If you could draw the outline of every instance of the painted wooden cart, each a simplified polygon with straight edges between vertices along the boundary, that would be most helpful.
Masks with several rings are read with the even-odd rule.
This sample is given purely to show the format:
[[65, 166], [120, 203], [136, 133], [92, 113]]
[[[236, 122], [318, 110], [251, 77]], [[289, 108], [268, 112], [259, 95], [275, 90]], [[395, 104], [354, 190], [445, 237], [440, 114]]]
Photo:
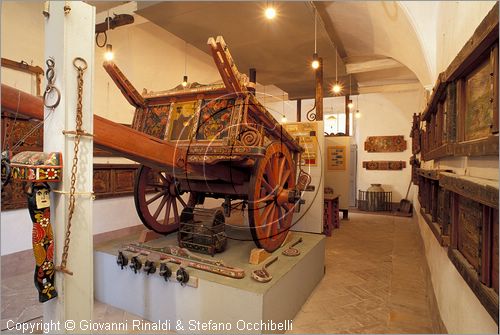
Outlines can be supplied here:
[[[104, 67], [130, 104], [136, 108], [131, 129], [98, 116], [94, 116], [94, 141], [95, 145], [141, 163], [135, 186], [135, 201], [138, 214], [145, 226], [159, 233], [166, 234], [176, 231], [179, 227], [182, 212], [203, 202], [205, 197], [223, 198], [227, 216], [232, 206], [231, 201], [238, 200], [248, 209], [248, 218], [252, 236], [257, 246], [273, 252], [282, 244], [291, 225], [294, 212], [299, 208], [300, 196], [310, 181], [310, 176], [298, 166], [299, 156], [303, 149], [259, 102], [254, 94], [255, 83], [250, 81], [246, 75], [239, 73], [222, 37], [208, 39], [208, 44], [222, 79], [222, 83], [210, 85], [201, 85], [193, 83], [164, 92], [138, 92], [113, 62], [105, 62]], [[12, 95], [12, 107], [18, 103], [18, 92], [2, 84], [2, 107], [8, 107], [8, 93]], [[24, 102], [29, 105], [30, 101], [22, 100], [18, 111], [23, 111]]]

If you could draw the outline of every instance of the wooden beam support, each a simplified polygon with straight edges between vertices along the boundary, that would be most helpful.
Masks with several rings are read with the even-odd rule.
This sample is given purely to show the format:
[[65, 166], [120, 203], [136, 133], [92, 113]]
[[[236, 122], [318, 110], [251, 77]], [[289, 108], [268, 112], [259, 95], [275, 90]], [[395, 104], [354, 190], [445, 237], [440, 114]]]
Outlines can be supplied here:
[[316, 112], [316, 116], [315, 120], [318, 121], [322, 121], [323, 119], [323, 60], [320, 56], [319, 61], [319, 66], [315, 71], [315, 98]]
[[1, 66], [7, 68], [16, 70], [30, 74], [35, 75], [36, 79], [36, 95], [41, 97], [41, 78], [44, 74], [43, 69], [39, 66], [34, 66], [30, 65], [24, 61], [18, 62], [2, 57], [1, 60]]
[[297, 102], [297, 106], [296, 110], [297, 108], [296, 120], [297, 122], [301, 122], [301, 111], [302, 103], [302, 99], [298, 99], [296, 100]]
[[365, 86], [359, 86], [359, 94], [377, 93], [400, 92], [417, 90], [422, 88], [422, 85], [418, 82], [409, 82], [411, 83], [395, 84], [387, 85]]
[[117, 65], [110, 61], [105, 61], [103, 66], [106, 71], [113, 80], [124, 96], [130, 104], [134, 106], [144, 108], [145, 104], [144, 98], [142, 96], [135, 88], [120, 70]]
[[351, 96], [347, 95], [345, 97], [345, 114], [346, 118], [345, 125], [345, 135], [348, 136], [350, 135], [350, 117], [349, 119], [350, 110], [348, 106], [349, 101]]
[[353, 63], [345, 63], [346, 68], [346, 72], [349, 74], [370, 72], [373, 71], [384, 70], [404, 67], [402, 64], [391, 58], [381, 59], [371, 60], [363, 62]]

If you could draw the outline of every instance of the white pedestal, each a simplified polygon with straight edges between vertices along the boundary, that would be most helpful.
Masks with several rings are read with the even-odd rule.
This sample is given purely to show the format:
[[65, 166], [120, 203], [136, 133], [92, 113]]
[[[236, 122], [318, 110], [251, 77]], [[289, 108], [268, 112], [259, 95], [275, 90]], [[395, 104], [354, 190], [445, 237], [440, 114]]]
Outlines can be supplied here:
[[[273, 277], [270, 283], [259, 283], [251, 278], [251, 271], [263, 267], [248, 264], [249, 251], [254, 247], [253, 242], [229, 241], [228, 248], [223, 254], [219, 254], [214, 257], [222, 259], [229, 265], [244, 268], [247, 275], [242, 279], [235, 279], [188, 268], [190, 275], [198, 278], [198, 287], [183, 287], [173, 279], [168, 283], [156, 273], [149, 276], [142, 272], [136, 274], [128, 268], [121, 270], [116, 263], [117, 247], [129, 242], [123, 240], [96, 247], [94, 258], [94, 273], [95, 299], [155, 322], [169, 320], [173, 331], [180, 320], [184, 326], [184, 332], [208, 332], [202, 330], [189, 328], [189, 320], [204, 322], [212, 321], [228, 323], [232, 329], [224, 331], [211, 331], [217, 333], [234, 333], [239, 332], [252, 333], [271, 332], [252, 329], [239, 330], [245, 323], [258, 323], [270, 320], [276, 323], [292, 320], [324, 275], [324, 258], [325, 238], [321, 235], [302, 233], [294, 233], [294, 240], [300, 236], [305, 241], [296, 246], [303, 252], [297, 257], [289, 257], [281, 255], [282, 248], [274, 253], [279, 256], [279, 260], [268, 268]], [[157, 245], [176, 245], [176, 236], [174, 234], [153, 243]]]

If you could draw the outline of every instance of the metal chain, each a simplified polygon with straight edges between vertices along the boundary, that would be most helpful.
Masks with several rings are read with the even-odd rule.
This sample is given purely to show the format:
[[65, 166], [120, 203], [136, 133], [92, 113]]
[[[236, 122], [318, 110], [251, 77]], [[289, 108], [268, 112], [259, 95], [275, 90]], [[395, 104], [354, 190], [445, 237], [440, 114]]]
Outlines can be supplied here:
[[[83, 78], [84, 72], [87, 68], [87, 64], [85, 60], [77, 56], [73, 62], [74, 65], [78, 72], [77, 83], [78, 81], [77, 87], [78, 95], [77, 99], [76, 120], [76, 126], [74, 146], [74, 154], [72, 163], [71, 174], [69, 199], [68, 216], [63, 250], [61, 264], [58, 269], [71, 275], [72, 275], [72, 272], [66, 269], [67, 261], [69, 250], [72, 220], [75, 207], [75, 202], [76, 186], [78, 167], [78, 156], [80, 140], [82, 135], [85, 134], [82, 128], [83, 121], [82, 118], [83, 110], [82, 112], [83, 88], [84, 83]], [[82, 66], [77, 64], [82, 63]]]

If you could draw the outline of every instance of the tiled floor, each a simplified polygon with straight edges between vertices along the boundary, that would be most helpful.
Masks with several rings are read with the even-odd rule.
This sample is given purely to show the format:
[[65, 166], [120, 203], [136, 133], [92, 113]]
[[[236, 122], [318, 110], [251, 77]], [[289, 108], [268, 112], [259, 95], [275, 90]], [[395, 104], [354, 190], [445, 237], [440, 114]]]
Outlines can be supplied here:
[[425, 257], [422, 249], [417, 224], [410, 218], [351, 213], [349, 222], [342, 221], [340, 230], [334, 230], [334, 237], [327, 239], [326, 252], [326, 275], [294, 319], [293, 333], [434, 333], [427, 300], [426, 284], [424, 274]]
[[[327, 239], [326, 248], [326, 275], [294, 319], [292, 333], [434, 333], [428, 305], [424, 271], [425, 260], [416, 223], [409, 218], [351, 213], [349, 221], [341, 221], [341, 229], [334, 231], [333, 237]], [[36, 292], [32, 283], [32, 272], [22, 275], [2, 280], [1, 330], [5, 329], [7, 320], [11, 319], [17, 322], [36, 322], [42, 314], [42, 309], [36, 298]], [[96, 302], [94, 310], [94, 321], [122, 321], [140, 318], [113, 307]]]

